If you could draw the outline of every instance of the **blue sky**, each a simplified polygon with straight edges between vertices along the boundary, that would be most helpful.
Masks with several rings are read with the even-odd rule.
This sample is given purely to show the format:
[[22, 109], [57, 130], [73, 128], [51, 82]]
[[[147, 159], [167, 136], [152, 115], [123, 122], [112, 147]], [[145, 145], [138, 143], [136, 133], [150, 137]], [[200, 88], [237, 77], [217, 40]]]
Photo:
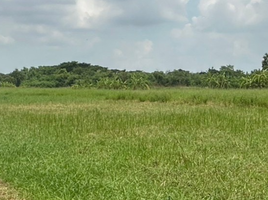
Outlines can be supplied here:
[[157, 70], [166, 71], [177, 69], [182, 69], [194, 72], [205, 71], [211, 67], [218, 68], [223, 65], [234, 65], [236, 69], [247, 71], [260, 68], [263, 55], [268, 52], [268, 13], [268, 0], [45, 0], [0, 0], [0, 73], [8, 73], [17, 68], [46, 65], [54, 65], [69, 61], [75, 61], [101, 65], [110, 68], [133, 70], [153, 71]]

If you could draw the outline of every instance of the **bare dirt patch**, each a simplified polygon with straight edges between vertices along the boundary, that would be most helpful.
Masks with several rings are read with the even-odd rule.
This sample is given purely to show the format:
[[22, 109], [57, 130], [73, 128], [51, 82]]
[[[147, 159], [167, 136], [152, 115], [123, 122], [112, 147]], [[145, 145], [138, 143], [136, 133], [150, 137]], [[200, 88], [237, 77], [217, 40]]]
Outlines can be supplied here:
[[23, 200], [21, 199], [20, 199], [17, 192], [13, 189], [9, 187], [8, 186], [8, 185], [4, 183], [0, 180], [0, 200]]

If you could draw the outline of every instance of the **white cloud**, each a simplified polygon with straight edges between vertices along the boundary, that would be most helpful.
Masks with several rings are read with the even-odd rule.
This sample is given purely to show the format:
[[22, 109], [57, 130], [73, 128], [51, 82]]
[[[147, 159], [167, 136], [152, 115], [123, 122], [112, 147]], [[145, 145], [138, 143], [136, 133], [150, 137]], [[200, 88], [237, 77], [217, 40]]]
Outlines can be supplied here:
[[114, 49], [113, 51], [113, 55], [116, 57], [120, 57], [123, 56], [123, 52], [119, 49]]
[[140, 41], [135, 44], [136, 48], [135, 52], [137, 59], [143, 59], [147, 57], [145, 56], [148, 56], [153, 50], [153, 42], [149, 40], [143, 40], [145, 41]]
[[[217, 67], [221, 65], [242, 63], [239, 67], [259, 67], [255, 64], [252, 66], [253, 61], [258, 64], [259, 60], [267, 50], [268, 14], [268, 0], [128, 0], [11, 0], [3, 0], [0, 7], [0, 22], [1, 26], [0, 41], [0, 48], [7, 49], [2, 56], [7, 58], [3, 65], [20, 67], [19, 57], [26, 62], [22, 64], [28, 67], [35, 57], [37, 63], [42, 65], [48, 61], [55, 63], [72, 59], [79, 61], [85, 61], [113, 68], [149, 70], [168, 70], [179, 68], [195, 71], [203, 69], [213, 66]], [[19, 56], [15, 61], [9, 58], [9, 54]], [[5, 44], [13, 44], [11, 48], [5, 48]], [[24, 55], [18, 53], [24, 47]], [[50, 55], [44, 59], [44, 54]], [[12, 60], [14, 64], [8, 64]]]
[[[164, 0], [166, 1], [160, 0], [118, 0], [113, 2], [113, 6], [118, 10], [118, 14], [114, 19], [118, 24], [125, 25], [139, 26], [141, 27], [148, 26], [152, 26], [164, 23], [168, 21], [177, 22], [183, 23], [183, 22], [187, 21], [186, 12], [186, 5], [189, 0]], [[109, 2], [108, 0], [105, 2]]]
[[143, 67], [151, 67], [153, 62], [152, 56], [154, 43], [150, 40], [147, 39], [145, 40], [133, 42], [122, 42], [119, 46], [119, 48], [117, 48], [113, 49], [112, 54], [113, 52], [113, 65], [120, 69], [135, 70], [147, 70]]
[[203, 14], [204, 14], [210, 10], [208, 9], [211, 9], [217, 2], [217, 0], [201, 0], [199, 4], [199, 9], [202, 15]]
[[168, 19], [166, 20], [171, 20], [181, 22], [186, 22], [188, 21], [186, 15], [186, 6], [189, 0], [176, 0], [178, 1], [170, 0], [166, 0], [164, 5], [162, 1], [159, 1], [159, 4], [160, 12], [164, 18]]
[[45, 25], [35, 25], [29, 24], [31, 25], [20, 25], [15, 27], [12, 31], [13, 32], [17, 34], [18, 42], [30, 44], [34, 45], [35, 44], [41, 45], [52, 46], [56, 47], [57, 46], [68, 45], [72, 45], [76, 44], [75, 39], [76, 38], [71, 37], [68, 33], [59, 29], [56, 28], [58, 27], [53, 27]]
[[135, 43], [129, 42], [125, 42], [119, 46], [121, 47], [113, 50], [113, 54], [114, 56], [123, 58], [124, 56], [125, 60], [127, 58], [135, 60], [147, 58], [152, 52], [153, 50], [153, 42], [147, 39], [146, 40], [134, 42]]
[[183, 57], [192, 55], [192, 57], [201, 60], [200, 65], [207, 63], [207, 67], [214, 66], [219, 66], [229, 64], [235, 64], [240, 63], [240, 67], [248, 68], [248, 66], [257, 60], [264, 52], [264, 43], [262, 46], [260, 42], [267, 43], [263, 34], [268, 32], [268, 14], [267, 9], [268, 5], [268, 1], [258, 0], [200, 0], [198, 7], [199, 11], [199, 15], [193, 16], [190, 22], [181, 27], [171, 29], [171, 36], [175, 39], [177, 46], [177, 52], [179, 52], [179, 57]]
[[241, 0], [200, 0], [199, 8], [201, 15], [197, 17], [193, 20], [196, 26], [203, 29], [210, 29], [214, 28], [221, 30], [228, 30], [247, 27], [251, 27], [260, 26], [268, 20], [268, 13], [266, 9], [268, 6], [268, 1], [252, 0], [248, 2]]
[[70, 22], [73, 27], [80, 28], [91, 29], [95, 29], [108, 21], [112, 18], [120, 13], [120, 11], [114, 6], [106, 1], [102, 0], [76, 0], [75, 9], [75, 13], [65, 18]]
[[92, 48], [97, 44], [101, 42], [103, 40], [99, 37], [97, 36], [90, 39], [87, 39], [86, 45], [88, 46], [86, 47]]
[[107, 7], [103, 1], [99, 0], [100, 1], [90, 0], [77, 0], [76, 5], [77, 22], [78, 26], [82, 28], [90, 28], [96, 19], [99, 18], [104, 11], [107, 10]]
[[5, 45], [14, 43], [15, 41], [12, 37], [8, 36], [6, 36], [0, 35], [0, 44], [4, 44]]
[[244, 56], [246, 55], [250, 55], [250, 51], [248, 41], [246, 40], [240, 39], [238, 39], [234, 41], [233, 44], [233, 55], [236, 57]]
[[171, 31], [171, 35], [175, 38], [190, 38], [194, 36], [194, 33], [192, 28], [192, 24], [189, 23], [185, 25], [183, 29], [174, 29]]

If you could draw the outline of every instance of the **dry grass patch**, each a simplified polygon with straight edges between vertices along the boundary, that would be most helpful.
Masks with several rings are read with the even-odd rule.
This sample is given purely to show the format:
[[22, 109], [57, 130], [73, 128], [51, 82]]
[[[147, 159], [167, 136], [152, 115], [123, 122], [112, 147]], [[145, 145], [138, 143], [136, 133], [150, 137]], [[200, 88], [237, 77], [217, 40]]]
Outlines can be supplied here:
[[113, 112], [115, 111], [119, 113], [128, 111], [134, 113], [142, 113], [146, 111], [153, 111], [157, 109], [160, 110], [172, 110], [175, 108], [169, 103], [164, 104], [156, 102], [140, 102], [118, 101], [119, 102], [113, 101], [98, 101], [100, 102], [84, 103], [78, 103], [62, 104], [58, 103], [40, 104], [22, 105], [24, 104], [16, 105], [0, 105], [0, 110], [6, 111], [10, 111], [19, 112], [26, 111], [32, 113], [38, 114], [55, 113], [53, 114], [60, 113], [72, 113], [78, 110], [97, 110], [109, 112], [109, 111]]
[[20, 199], [17, 192], [6, 184], [4, 183], [0, 180], [0, 200], [23, 200], [21, 199]]

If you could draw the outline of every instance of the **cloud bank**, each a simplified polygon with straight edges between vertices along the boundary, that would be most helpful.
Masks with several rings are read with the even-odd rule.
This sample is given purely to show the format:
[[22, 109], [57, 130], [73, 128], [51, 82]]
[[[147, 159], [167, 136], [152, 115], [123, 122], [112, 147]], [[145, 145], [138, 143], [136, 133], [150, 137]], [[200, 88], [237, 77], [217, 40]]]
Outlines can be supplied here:
[[61, 62], [75, 60], [97, 64], [112, 68], [149, 71], [160, 70], [166, 71], [180, 68], [191, 71], [201, 71], [213, 66], [217, 68], [223, 65], [232, 64], [237, 68], [245, 70], [251, 70], [260, 67], [262, 57], [267, 51], [268, 11], [268, 1], [260, 0], [161, 0], [51, 0], [44, 1], [37, 0], [2, 0], [0, 7], [0, 45], [1, 57], [0, 70], [5, 73], [17, 68], [42, 65], [57, 64]]

